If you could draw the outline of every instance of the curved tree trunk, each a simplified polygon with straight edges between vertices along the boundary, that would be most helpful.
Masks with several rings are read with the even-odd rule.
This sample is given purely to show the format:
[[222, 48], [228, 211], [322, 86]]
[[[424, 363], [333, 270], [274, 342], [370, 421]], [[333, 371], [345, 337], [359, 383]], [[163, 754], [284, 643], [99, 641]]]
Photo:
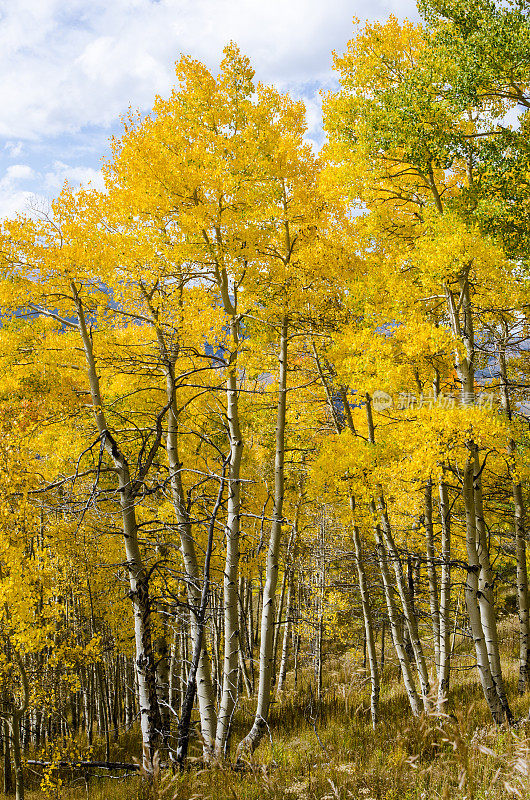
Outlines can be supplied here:
[[[202, 646], [196, 671], [196, 691], [199, 707], [201, 730], [206, 758], [214, 751], [216, 719], [215, 703], [210, 663], [204, 643], [203, 632], [199, 631], [197, 612], [201, 601], [200, 575], [190, 515], [187, 507], [181, 472], [182, 466], [179, 455], [179, 413], [175, 389], [175, 350], [168, 347], [158, 321], [157, 311], [152, 307], [150, 298], [144, 289], [144, 296], [150, 311], [152, 324], [156, 334], [165, 377], [168, 412], [166, 435], [166, 444], [172, 501], [177, 521], [186, 578], [186, 588], [190, 612], [190, 626], [192, 646], [200, 639]], [[181, 687], [178, 693], [182, 696]]]
[[147, 773], [151, 774], [153, 770], [153, 759], [157, 748], [161, 724], [156, 692], [156, 673], [152, 647], [151, 620], [148, 574], [143, 562], [139, 543], [136, 519], [134, 486], [130, 475], [128, 462], [112, 435], [108, 430], [96, 367], [91, 335], [87, 328], [83, 304], [73, 283], [72, 288], [77, 310], [79, 327], [85, 354], [93, 409], [102, 447], [112, 459], [118, 476], [119, 494], [123, 527], [124, 546], [126, 555], [130, 589], [129, 593], [133, 606], [136, 653], [136, 665], [144, 766]]
[[[374, 530], [379, 563], [382, 577], [385, 597], [393, 642], [403, 677], [406, 691], [414, 716], [419, 716], [421, 712], [420, 699], [416, 689], [404, 643], [392, 593], [393, 589], [391, 584], [386, 552], [380, 528], [376, 523]], [[375, 505], [372, 500], [371, 507], [372, 512], [375, 516]]]

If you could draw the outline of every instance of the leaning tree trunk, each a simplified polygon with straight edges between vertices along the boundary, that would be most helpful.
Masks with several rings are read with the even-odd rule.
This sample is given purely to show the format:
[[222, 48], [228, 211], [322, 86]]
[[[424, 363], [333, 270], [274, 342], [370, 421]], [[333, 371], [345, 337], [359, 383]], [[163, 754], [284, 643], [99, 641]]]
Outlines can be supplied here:
[[[521, 483], [517, 481], [512, 484], [514, 511], [515, 533], [516, 547], [517, 585], [519, 628], [519, 670], [518, 691], [522, 695], [530, 682], [530, 624], [528, 578], [526, 555], [526, 539], [525, 508]], [[510, 439], [511, 455], [515, 450], [514, 441]]]
[[91, 399], [102, 448], [112, 460], [117, 471], [127, 569], [129, 577], [130, 596], [133, 606], [136, 655], [136, 667], [143, 750], [143, 764], [147, 773], [152, 774], [154, 757], [158, 743], [161, 724], [156, 692], [156, 672], [152, 648], [151, 615], [148, 573], [143, 563], [138, 537], [138, 531], [136, 519], [134, 483], [131, 478], [128, 461], [108, 429], [96, 366], [91, 334], [87, 327], [83, 304], [73, 283], [72, 290], [77, 309], [78, 323], [85, 354]]
[[204, 634], [199, 632], [196, 614], [191, 610], [199, 607], [201, 599], [199, 569], [190, 515], [187, 505], [181, 474], [182, 465], [179, 455], [179, 413], [176, 395], [176, 383], [175, 372], [176, 352], [174, 346], [169, 347], [158, 322], [157, 310], [152, 307], [148, 294], [143, 292], [151, 314], [151, 321], [156, 333], [161, 359], [166, 381], [166, 394], [168, 406], [168, 416], [166, 436], [166, 448], [169, 470], [172, 501], [177, 519], [186, 579], [187, 594], [190, 611], [190, 627], [192, 646], [200, 639], [202, 643], [196, 674], [196, 691], [199, 707], [201, 730], [205, 756], [209, 757], [214, 751], [216, 719], [215, 701], [209, 657], [204, 642]]
[[284, 481], [284, 447], [286, 416], [288, 325], [288, 317], [284, 315], [281, 325], [279, 359], [279, 382], [276, 433], [274, 508], [272, 516], [271, 531], [267, 556], [266, 571], [261, 622], [260, 657], [260, 664], [257, 705], [253, 724], [251, 730], [238, 746], [238, 757], [247, 752], [254, 752], [267, 728], [271, 696], [272, 673], [274, 658], [274, 649], [273, 645], [275, 614], [274, 608], [279, 566], [279, 555], [283, 517]]
[[[383, 581], [383, 585], [392, 638], [404, 681], [406, 691], [414, 716], [419, 716], [421, 712], [420, 699], [415, 686], [408, 656], [406, 652], [397, 612], [394, 602], [393, 593], [387, 561], [387, 557], [380, 526], [376, 523], [374, 527], [375, 538], [379, 564]], [[375, 504], [371, 501], [371, 510], [374, 517], [376, 513]]]
[[217, 497], [210, 520], [204, 566], [203, 582], [199, 607], [193, 607], [191, 611], [195, 618], [198, 634], [193, 645], [193, 654], [187, 678], [187, 684], [183, 699], [178, 729], [178, 737], [176, 761], [181, 769], [187, 756], [189, 740], [191, 716], [196, 692], [196, 678], [203, 649], [203, 640], [205, 628], [205, 620], [210, 591], [210, 565], [213, 547], [213, 539], [217, 515], [221, 506], [223, 497], [227, 460], [224, 464]]
[[[403, 568], [397, 547], [394, 540], [382, 488], [379, 484], [377, 488], [378, 500], [378, 509], [380, 513], [382, 531], [388, 553], [393, 566], [396, 579], [396, 584], [413, 650], [421, 685], [423, 704], [426, 712], [430, 711], [430, 687], [428, 671], [415, 615], [403, 572]], [[369, 438], [370, 444], [375, 444], [375, 431], [372, 414], [371, 398], [367, 393], [365, 406]]]

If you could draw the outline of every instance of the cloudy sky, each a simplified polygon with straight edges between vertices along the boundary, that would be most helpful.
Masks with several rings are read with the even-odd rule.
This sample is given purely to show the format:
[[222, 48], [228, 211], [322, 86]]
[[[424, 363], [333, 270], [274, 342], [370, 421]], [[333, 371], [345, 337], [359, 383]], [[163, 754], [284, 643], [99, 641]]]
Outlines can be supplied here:
[[64, 183], [100, 185], [100, 163], [108, 154], [108, 137], [120, 133], [120, 116], [130, 106], [149, 112], [155, 92], [166, 96], [173, 82], [173, 65], [181, 53], [189, 54], [216, 70], [224, 44], [234, 39], [251, 59], [259, 79], [304, 99], [308, 110], [309, 137], [318, 145], [321, 140], [319, 90], [333, 85], [331, 51], [342, 52], [352, 32], [352, 18], [385, 20], [391, 12], [402, 18], [416, 18], [415, 0], [15, 0], [0, 0], [0, 217], [10, 216], [37, 201], [38, 205], [54, 197]]

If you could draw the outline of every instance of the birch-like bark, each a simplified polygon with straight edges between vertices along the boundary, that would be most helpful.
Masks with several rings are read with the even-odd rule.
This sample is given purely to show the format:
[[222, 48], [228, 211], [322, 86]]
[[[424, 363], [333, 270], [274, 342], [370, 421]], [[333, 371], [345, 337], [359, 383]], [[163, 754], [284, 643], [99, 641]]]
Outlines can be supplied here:
[[283, 640], [281, 657], [278, 675], [278, 679], [276, 691], [278, 696], [283, 690], [287, 671], [289, 652], [289, 644], [291, 635], [292, 621], [292, 609], [294, 570], [291, 564], [288, 570], [288, 581], [286, 607]]
[[215, 751], [218, 758], [225, 755], [231, 721], [238, 693], [238, 667], [240, 643], [239, 637], [238, 582], [239, 559], [240, 517], [240, 471], [243, 448], [243, 441], [240, 427], [237, 376], [237, 351], [239, 343], [238, 320], [234, 314], [230, 323], [231, 333], [234, 349], [230, 357], [227, 369], [227, 409], [230, 445], [230, 454], [226, 532], [226, 556], [223, 583], [224, 617], [224, 648], [222, 693], [218, 716], [215, 741]]
[[[358, 576], [365, 633], [365, 640], [370, 672], [371, 688], [371, 716], [374, 729], [377, 723], [380, 687], [379, 673], [375, 645], [372, 614], [365, 571], [364, 567], [360, 537], [358, 527], [353, 523], [353, 536], [356, 568]], [[340, 392], [343, 403], [346, 425], [352, 434], [356, 434], [348, 398], [346, 387], [340, 386]], [[319, 374], [326, 389], [328, 403], [332, 404], [331, 394], [328, 388], [321, 368], [319, 368]], [[353, 515], [355, 508], [355, 499], [353, 494], [350, 498], [350, 505]], [[340, 433], [340, 424], [335, 412], [334, 419], [337, 432]], [[371, 443], [374, 444], [375, 440], [373, 425], [373, 420], [371, 420]], [[317, 360], [316, 348], [314, 348], [315, 358]]]
[[501, 666], [497, 629], [496, 612], [494, 598], [494, 580], [489, 555], [488, 538], [485, 523], [478, 451], [477, 445], [473, 443], [472, 447], [474, 471], [473, 484], [476, 520], [477, 552], [481, 568], [478, 575], [479, 589], [479, 605], [492, 677], [507, 721], [511, 722], [513, 716], [510, 709], [506, 694]]
[[[30, 698], [30, 690], [28, 677], [23, 659], [19, 652], [15, 650], [14, 659], [18, 668], [22, 690], [22, 700], [18, 706], [12, 695], [6, 705], [11, 707], [3, 711], [0, 717], [5, 723], [5, 749], [4, 778], [6, 782], [3, 793], [7, 793], [7, 785], [10, 781], [11, 775], [8, 769], [11, 752], [15, 775], [15, 794], [16, 800], [24, 800], [25, 789], [24, 780], [24, 768], [22, 756], [21, 737], [21, 724], [28, 709]], [[10, 649], [8, 640], [8, 660], [10, 660]], [[4, 693], [4, 701], [7, 693]]]
[[[365, 638], [371, 684], [371, 717], [374, 731], [377, 725], [380, 688], [380, 683], [373, 625], [372, 611], [362, 553], [361, 541], [357, 525], [353, 523], [353, 537], [355, 553], [355, 560], [359, 584], [365, 634]], [[351, 498], [352, 514], [355, 508], [353, 498]]]
[[450, 563], [451, 551], [451, 524], [447, 485], [442, 479], [439, 486], [439, 493], [441, 528], [441, 550], [442, 560], [440, 598], [440, 627], [439, 650], [438, 693], [437, 707], [439, 714], [443, 712], [449, 689], [450, 671], [450, 619], [451, 597], [451, 567]]
[[[275, 685], [277, 674], [277, 658], [281, 631], [282, 629], [282, 618], [285, 604], [288, 578], [288, 570], [286, 566], [284, 568], [281, 586], [279, 594], [279, 599], [276, 605], [276, 617], [274, 625], [273, 638], [273, 657], [271, 681], [271, 685]], [[288, 558], [288, 553], [289, 547], [288, 545], [286, 555], [286, 561]]]
[[243, 601], [245, 594], [245, 579], [243, 575], [240, 575], [239, 582], [238, 598], [239, 600], [238, 606], [240, 639], [239, 658], [239, 666], [247, 696], [250, 699], [253, 693], [252, 686], [247, 666], [246, 659], [249, 650], [247, 638], [246, 634], [247, 630], [245, 609]]
[[477, 548], [476, 514], [473, 484], [474, 474], [474, 459], [472, 454], [465, 465], [463, 489], [466, 523], [466, 545], [468, 561], [466, 586], [465, 591], [466, 603], [475, 649], [478, 669], [483, 690], [489, 709], [495, 722], [500, 725], [504, 720], [504, 713], [491, 671], [479, 605], [479, 573], [481, 569]]
[[221, 507], [224, 489], [226, 466], [228, 462], [224, 461], [217, 498], [210, 519], [204, 564], [203, 579], [200, 601], [198, 608], [193, 607], [192, 612], [195, 617], [198, 634], [193, 645], [193, 654], [187, 678], [187, 684], [183, 699], [178, 729], [178, 735], [176, 761], [181, 769], [187, 756], [189, 740], [191, 716], [197, 687], [196, 679], [201, 657], [204, 650], [203, 641], [205, 629], [205, 620], [210, 591], [210, 565], [213, 547], [213, 541], [216, 521], [218, 513]]
[[76, 288], [72, 283], [72, 289], [77, 311], [78, 323], [85, 354], [92, 404], [102, 447], [112, 459], [117, 475], [123, 528], [124, 546], [126, 555], [131, 599], [133, 605], [136, 653], [136, 667], [143, 749], [143, 764], [147, 773], [152, 774], [154, 757], [157, 746], [161, 724], [156, 692], [156, 673], [152, 648], [151, 615], [148, 574], [143, 562], [138, 537], [135, 506], [135, 493], [128, 462], [114, 438], [108, 430], [91, 336], [86, 323], [84, 308]]
[[[416, 619], [407, 587], [400, 556], [394, 540], [387, 511], [382, 487], [378, 484], [377, 488], [378, 500], [378, 509], [381, 520], [381, 528], [390, 559], [393, 567], [396, 579], [396, 584], [413, 650], [421, 686], [423, 703], [425, 710], [430, 711], [430, 687], [428, 671]], [[371, 397], [367, 394], [365, 405], [369, 438], [370, 444], [375, 444], [375, 431], [372, 413]]]
[[177, 521], [186, 578], [186, 587], [190, 613], [190, 628], [193, 647], [200, 637], [203, 644], [197, 668], [196, 680], [202, 738], [206, 756], [212, 755], [214, 749], [216, 722], [215, 702], [209, 658], [204, 643], [204, 636], [199, 630], [196, 611], [199, 607], [201, 598], [200, 574], [190, 516], [187, 506], [181, 473], [182, 465], [179, 455], [179, 413], [175, 389], [175, 355], [168, 347], [159, 323], [156, 311], [152, 306], [148, 295], [144, 292], [145, 299], [150, 310], [152, 323], [156, 333], [166, 384], [166, 395], [168, 406], [166, 437], [166, 444], [172, 501]]
[[[375, 539], [380, 569], [383, 581], [383, 585], [392, 639], [399, 663], [411, 709], [414, 716], [419, 716], [421, 712], [420, 699], [416, 689], [408, 657], [405, 648], [398, 616], [394, 602], [386, 552], [380, 527], [377, 523], [374, 528]], [[375, 516], [376, 512], [375, 505], [372, 500], [371, 505], [371, 513]]]
[[[526, 513], [521, 482], [517, 480], [512, 480], [512, 492], [514, 511], [515, 545], [516, 553], [516, 570], [519, 630], [519, 673], [518, 688], [519, 694], [523, 694], [530, 681], [530, 625], [528, 579], [526, 556]], [[509, 421], [513, 420], [509, 392], [505, 350], [506, 346], [507, 328], [505, 323], [505, 336], [498, 349], [501, 385], [501, 406]], [[516, 443], [510, 434], [507, 445], [511, 473], [513, 469], [512, 465], [516, 452]]]
[[170, 668], [170, 651], [168, 639], [168, 633], [167, 612], [162, 608], [159, 614], [159, 634], [156, 640], [157, 662], [156, 661], [157, 694], [161, 720], [161, 731], [162, 737], [165, 747], [167, 747], [170, 734], [171, 723], [170, 708], [170, 680], [169, 676]]
[[283, 514], [284, 486], [284, 450], [287, 397], [288, 318], [285, 314], [281, 323], [279, 357], [279, 380], [276, 433], [274, 504], [266, 567], [266, 577], [264, 589], [261, 623], [260, 654], [260, 663], [257, 704], [254, 721], [251, 730], [238, 746], [238, 757], [245, 752], [254, 752], [267, 728], [270, 704], [272, 675], [274, 656], [273, 640], [275, 616], [274, 608], [279, 566], [279, 555]]
[[394, 540], [382, 492], [380, 491], [378, 505], [381, 518], [381, 525], [386, 547], [393, 567], [396, 580], [396, 584], [413, 650], [421, 686], [423, 704], [426, 712], [430, 711], [430, 685], [428, 671], [421, 641], [416, 617], [413, 610], [398, 550]]
[[472, 262], [469, 262], [463, 269], [459, 276], [460, 295], [457, 301], [448, 285], [444, 283], [444, 290], [446, 298], [452, 332], [455, 340], [464, 343], [465, 354], [456, 346], [454, 351], [456, 371], [461, 384], [461, 397], [463, 405], [473, 405], [475, 395], [474, 380], [475, 376], [474, 365], [474, 332], [469, 282], [468, 277]]
[[426, 534], [426, 548], [427, 568], [429, 588], [429, 603], [433, 634], [435, 657], [436, 673], [438, 677], [440, 673], [440, 613], [438, 595], [438, 581], [435, 560], [434, 537], [432, 507], [432, 481], [430, 477], [425, 486], [424, 501], [424, 518]]

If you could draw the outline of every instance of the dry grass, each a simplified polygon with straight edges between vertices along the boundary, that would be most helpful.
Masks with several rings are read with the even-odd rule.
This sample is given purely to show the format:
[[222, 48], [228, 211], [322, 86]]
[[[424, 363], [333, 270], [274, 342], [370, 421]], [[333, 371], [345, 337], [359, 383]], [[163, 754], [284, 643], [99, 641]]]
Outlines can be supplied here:
[[[123, 779], [93, 778], [89, 785], [64, 785], [57, 796], [64, 800], [204, 800], [348, 800], [354, 798], [365, 800], [465, 800], [498, 800], [502, 798], [530, 796], [530, 722], [526, 721], [529, 698], [516, 696], [516, 664], [511, 643], [512, 622], [504, 622], [501, 631], [504, 641], [506, 679], [515, 717], [524, 719], [512, 730], [492, 727], [477, 681], [476, 669], [456, 672], [446, 716], [411, 719], [402, 685], [398, 683], [392, 664], [386, 670], [381, 699], [381, 723], [375, 734], [370, 727], [368, 686], [352, 657], [338, 658], [327, 663], [327, 684], [323, 703], [318, 710], [308, 678], [296, 690], [288, 688], [281, 702], [274, 706], [271, 718], [271, 740], [263, 744], [244, 772], [235, 772], [229, 765], [201, 768], [197, 741], [189, 770], [180, 775], [159, 774], [155, 786], [149, 791], [139, 777]], [[250, 708], [243, 707], [232, 737], [235, 742], [249, 723]], [[30, 800], [43, 800], [42, 791], [28, 793]], [[121, 743], [121, 755], [129, 749], [130, 741]]]

